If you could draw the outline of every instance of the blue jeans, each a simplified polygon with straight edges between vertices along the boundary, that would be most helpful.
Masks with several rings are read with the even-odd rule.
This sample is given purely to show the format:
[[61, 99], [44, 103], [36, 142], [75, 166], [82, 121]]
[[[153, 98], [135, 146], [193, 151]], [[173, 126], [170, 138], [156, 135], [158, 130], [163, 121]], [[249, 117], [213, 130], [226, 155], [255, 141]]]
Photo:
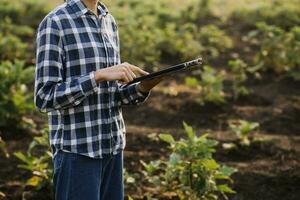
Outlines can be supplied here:
[[59, 151], [54, 158], [54, 177], [53, 177], [55, 193], [55, 200], [124, 200], [123, 170], [123, 151], [122, 151], [116, 155], [108, 155], [101, 159], [95, 159], [77, 154]]

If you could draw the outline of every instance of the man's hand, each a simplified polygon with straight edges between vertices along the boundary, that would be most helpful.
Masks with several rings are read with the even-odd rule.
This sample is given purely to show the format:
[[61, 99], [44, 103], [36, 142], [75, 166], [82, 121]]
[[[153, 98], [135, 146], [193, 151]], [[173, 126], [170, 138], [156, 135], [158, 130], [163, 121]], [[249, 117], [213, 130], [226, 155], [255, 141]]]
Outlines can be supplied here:
[[146, 80], [139, 83], [138, 86], [137, 85], [139, 91], [142, 92], [146, 93], [148, 92], [161, 82], [165, 77], [157, 77], [159, 78], [154, 78], [150, 80]]
[[141, 75], [144, 76], [149, 74], [149, 73], [141, 69], [140, 68], [125, 62], [121, 64], [103, 69], [100, 70], [95, 73], [95, 79], [98, 85], [101, 81], [119, 81], [125, 84], [126, 84], [134, 80], [137, 76], [137, 75]]

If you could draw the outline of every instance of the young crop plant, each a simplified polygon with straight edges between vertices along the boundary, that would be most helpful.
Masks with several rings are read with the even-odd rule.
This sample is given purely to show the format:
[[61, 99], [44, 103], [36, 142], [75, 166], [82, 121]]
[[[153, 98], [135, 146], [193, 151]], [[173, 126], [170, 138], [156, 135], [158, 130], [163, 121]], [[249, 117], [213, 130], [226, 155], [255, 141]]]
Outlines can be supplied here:
[[224, 103], [225, 101], [225, 95], [223, 90], [224, 74], [226, 72], [217, 72], [216, 70], [209, 66], [204, 66], [203, 70], [200, 74], [200, 80], [194, 77], [189, 77], [185, 79], [185, 84], [190, 87], [192, 87], [200, 91], [200, 98], [197, 100], [201, 103], [199, 104], [204, 104], [207, 102], [215, 103], [217, 104]]
[[[51, 162], [52, 154], [50, 151], [50, 148], [48, 138], [48, 129], [43, 129], [41, 135], [41, 136], [34, 137], [34, 139], [31, 143], [28, 148], [27, 153], [15, 152], [14, 154], [23, 164], [18, 165], [19, 168], [26, 170], [31, 172], [31, 177], [27, 180], [26, 185], [30, 186], [38, 190], [46, 187], [50, 189], [52, 185], [53, 168], [50, 163]], [[36, 155], [42, 147], [43, 151], [43, 155]]]
[[12, 19], [13, 24], [20, 25], [26, 25], [35, 29], [36, 29], [41, 19], [43, 19], [51, 9], [51, 4], [45, 1], [27, 0], [18, 1], [12, 0], [0, 0], [0, 19], [2, 19], [6, 17], [8, 17]]
[[233, 83], [232, 88], [234, 96], [234, 99], [236, 99], [240, 96], [241, 96], [249, 94], [249, 92], [247, 88], [243, 85], [247, 79], [247, 74], [246, 69], [247, 71], [247, 65], [243, 60], [237, 59], [236, 60], [232, 60], [228, 63], [231, 68], [231, 71], [233, 76], [232, 81]]
[[213, 159], [213, 154], [218, 143], [217, 141], [207, 138], [207, 133], [201, 136], [197, 136], [192, 127], [184, 123], [184, 127], [187, 138], [185, 139], [182, 138], [176, 141], [170, 134], [160, 134], [159, 136], [161, 140], [169, 144], [169, 148], [171, 149], [171, 153], [166, 161], [162, 160], [153, 161], [148, 164], [142, 161], [141, 162], [146, 170], [143, 172], [150, 184], [157, 187], [158, 190], [162, 193], [173, 192], [179, 199], [188, 200], [213, 200], [220, 199], [221, 195], [224, 199], [228, 199], [228, 194], [234, 194], [235, 192], [228, 186], [228, 182], [232, 181], [230, 177], [232, 174], [236, 172], [236, 169], [221, 165]]
[[256, 67], [251, 67], [246, 64], [242, 59], [237, 58], [237, 59], [228, 61], [228, 64], [231, 69], [232, 81], [232, 86], [233, 96], [235, 100], [242, 96], [248, 95], [250, 91], [249, 90], [244, 84], [248, 79], [248, 75], [254, 75], [257, 77], [259, 77], [260, 76], [258, 72], [256, 72], [260, 69], [255, 66]]
[[33, 59], [34, 55], [28, 51], [29, 43], [27, 42], [26, 44], [26, 41], [32, 41], [34, 33], [33, 29], [27, 26], [13, 24], [11, 19], [7, 17], [1, 20], [0, 21], [0, 59], [1, 61], [5, 60], [24, 59]]
[[300, 61], [299, 57], [300, 53], [300, 30], [299, 26], [296, 26], [287, 31], [279, 27], [273, 25], [269, 25], [263, 22], [257, 24], [257, 30], [249, 33], [250, 41], [260, 48], [260, 52], [256, 55], [255, 62], [259, 66], [264, 69], [270, 69], [279, 74], [287, 74], [291, 76], [297, 80], [299, 76], [300, 66]]
[[33, 100], [33, 95], [30, 91], [27, 86], [30, 82], [31, 84], [34, 80], [34, 67], [29, 67], [25, 68], [23, 61], [16, 60], [14, 63], [9, 61], [3, 62], [0, 65], [0, 127], [8, 127], [11, 125], [19, 127], [23, 127], [28, 122], [24, 119], [24, 115], [34, 110]]
[[292, 64], [293, 62], [294, 64], [293, 71], [292, 69], [289, 73], [290, 76], [296, 80], [300, 80], [300, 41], [300, 26], [295, 26], [297, 27], [292, 28], [290, 32], [287, 35], [287, 40], [289, 41], [290, 45], [290, 49], [291, 49], [288, 54], [288, 58]]
[[214, 25], [208, 25], [201, 27], [198, 34], [198, 38], [200, 42], [204, 48], [204, 55], [209, 56], [213, 58], [217, 58], [221, 55], [219, 54], [226, 52], [226, 50], [231, 49], [233, 46], [233, 42], [231, 38], [226, 34], [227, 33]]
[[233, 11], [230, 17], [229, 21], [236, 26], [240, 27], [241, 30], [252, 30], [256, 28], [256, 22], [264, 22], [268, 24], [277, 26], [285, 30], [289, 30], [296, 25], [300, 26], [300, 13], [299, 0], [288, 0], [290, 1], [282, 0], [273, 0], [269, 1], [256, 1], [255, 3], [252, 1], [256, 6], [247, 6], [238, 8]]
[[243, 120], [239, 120], [237, 121], [233, 121], [229, 123], [229, 126], [232, 132], [234, 132], [239, 139], [241, 145], [244, 145], [249, 146], [251, 142], [250, 141], [249, 137], [252, 132], [259, 127], [259, 123], [255, 122], [250, 122]]

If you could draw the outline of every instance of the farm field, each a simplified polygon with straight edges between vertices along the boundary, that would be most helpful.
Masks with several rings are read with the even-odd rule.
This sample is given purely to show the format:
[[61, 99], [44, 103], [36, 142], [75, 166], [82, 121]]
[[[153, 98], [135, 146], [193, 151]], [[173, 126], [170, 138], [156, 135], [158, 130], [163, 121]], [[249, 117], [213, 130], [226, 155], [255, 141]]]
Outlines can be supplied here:
[[[300, 196], [300, 15], [300, 0], [271, 0], [267, 1], [229, 0], [191, 0], [187, 1], [169, 0], [148, 1], [144, 0], [106, 0], [105, 3], [117, 20], [120, 32], [122, 60], [138, 65], [148, 71], [155, 71], [179, 62], [183, 62], [202, 56], [205, 63], [200, 67], [169, 77], [153, 90], [148, 100], [140, 106], [123, 106], [123, 113], [127, 131], [126, 136], [125, 163], [125, 192], [127, 200], [178, 200], [211, 200], [215, 199], [246, 200], [298, 200]], [[35, 35], [38, 24], [48, 12], [62, 1], [26, 1], [0, 0], [0, 199], [9, 200], [25, 199], [36, 200], [53, 200], [52, 183], [51, 179], [53, 171], [50, 149], [48, 145], [47, 115], [40, 113], [35, 107], [33, 101], [35, 52]]]

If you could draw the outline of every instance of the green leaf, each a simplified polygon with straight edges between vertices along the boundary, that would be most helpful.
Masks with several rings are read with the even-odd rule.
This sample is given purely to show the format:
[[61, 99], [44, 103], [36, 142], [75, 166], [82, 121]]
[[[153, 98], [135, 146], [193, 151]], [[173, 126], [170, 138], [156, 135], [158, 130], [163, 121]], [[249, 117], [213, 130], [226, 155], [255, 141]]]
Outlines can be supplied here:
[[215, 169], [219, 168], [219, 165], [215, 160], [211, 159], [206, 159], [202, 161], [202, 165], [210, 171], [217, 170]]
[[37, 143], [34, 139], [30, 144], [28, 148], [27, 154], [30, 155], [31, 155], [32, 150], [37, 146]]
[[238, 171], [236, 168], [226, 166], [222, 166], [219, 171], [221, 172], [219, 173], [225, 176], [229, 176], [228, 177], [232, 175], [233, 174]]
[[185, 122], [183, 122], [183, 124], [185, 131], [187, 134], [190, 140], [194, 140], [195, 136], [195, 132], [194, 132], [192, 127], [190, 126]]
[[219, 174], [215, 174], [214, 177], [215, 179], [224, 180], [228, 180], [231, 179], [227, 176]]
[[185, 84], [190, 87], [194, 87], [195, 88], [199, 86], [199, 80], [198, 82], [197, 78], [192, 77], [188, 77], [186, 78], [185, 79]]
[[27, 84], [32, 82], [33, 80], [34, 82], [34, 78], [35, 68], [30, 66], [30, 67], [27, 68], [22, 71], [20, 79], [21, 82]]
[[174, 165], [178, 164], [180, 160], [180, 156], [178, 154], [174, 153], [173, 152], [170, 156], [169, 160], [169, 164]]
[[151, 174], [158, 170], [160, 166], [161, 163], [160, 160], [152, 161], [148, 164], [141, 160], [140, 161], [140, 162], [144, 167], [146, 169], [147, 173]]
[[161, 184], [161, 180], [159, 176], [154, 176], [150, 178], [150, 182], [157, 186], [160, 186]]
[[166, 142], [170, 144], [174, 144], [175, 142], [175, 141], [172, 135], [168, 134], [159, 134], [159, 138], [165, 142]]
[[250, 123], [250, 129], [253, 130], [259, 127], [259, 123], [255, 122], [254, 123]]
[[217, 185], [218, 190], [223, 193], [226, 193], [235, 194], [236, 192], [230, 188], [227, 184], [223, 184], [221, 185]]
[[24, 163], [29, 164], [31, 163], [31, 159], [25, 155], [21, 152], [15, 152], [14, 155], [19, 159], [24, 162]]

